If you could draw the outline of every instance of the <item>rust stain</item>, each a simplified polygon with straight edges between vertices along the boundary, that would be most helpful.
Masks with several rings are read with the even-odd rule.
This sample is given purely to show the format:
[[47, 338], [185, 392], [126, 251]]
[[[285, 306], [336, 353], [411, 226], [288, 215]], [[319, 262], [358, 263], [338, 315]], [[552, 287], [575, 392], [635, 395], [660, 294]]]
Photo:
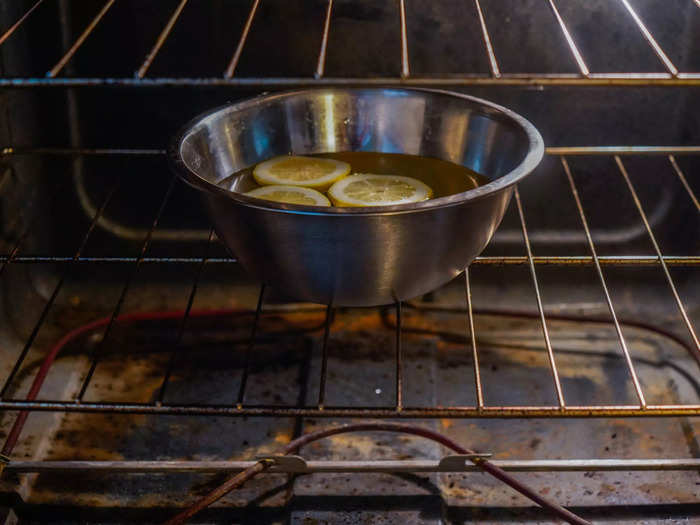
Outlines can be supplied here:
[[281, 431], [275, 433], [274, 440], [276, 443], [282, 444], [286, 444], [290, 442], [291, 440], [291, 434], [287, 432], [281, 432]]

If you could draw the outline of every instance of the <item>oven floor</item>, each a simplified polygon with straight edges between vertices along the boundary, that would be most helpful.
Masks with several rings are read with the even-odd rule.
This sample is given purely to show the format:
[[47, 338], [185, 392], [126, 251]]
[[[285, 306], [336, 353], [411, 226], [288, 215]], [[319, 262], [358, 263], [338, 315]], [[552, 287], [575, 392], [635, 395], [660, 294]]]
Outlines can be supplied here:
[[[291, 478], [281, 474], [262, 475], [222, 499], [196, 519], [202, 522], [237, 521], [252, 523], [551, 523], [547, 515], [511, 489], [481, 473], [458, 474], [314, 474]], [[32, 413], [12, 459], [79, 460], [160, 460], [247, 459], [273, 452], [298, 434], [348, 420]], [[495, 459], [682, 458], [699, 456], [698, 423], [687, 418], [619, 419], [428, 419], [414, 422], [430, 427], [477, 451], [493, 453]], [[161, 520], [223, 481], [220, 474], [83, 474], [37, 474], [4, 479], [4, 495], [20, 521], [108, 521]], [[700, 478], [696, 472], [576, 472], [568, 473], [519, 473], [515, 475], [541, 493], [596, 521], [642, 523], [690, 523], [700, 519]], [[404, 406], [474, 405], [475, 401], [473, 366], [463, 314], [404, 308]], [[326, 406], [394, 406], [394, 315], [392, 309], [345, 309], [337, 311], [330, 333]], [[244, 401], [249, 404], [317, 404], [324, 309], [263, 315]], [[476, 330], [486, 405], [553, 405], [556, 399], [539, 321], [500, 316], [476, 315]], [[191, 321], [164, 400], [169, 403], [235, 403], [242, 371], [251, 316], [241, 316], [226, 322]], [[634, 392], [614, 329], [586, 323], [549, 321], [548, 327], [568, 405], [635, 403]], [[117, 328], [87, 392], [85, 400], [153, 402], [159, 390], [171, 346], [172, 322]], [[658, 333], [623, 326], [649, 404], [690, 403], [698, 401], [697, 366], [684, 349]], [[377, 433], [338, 436], [307, 446], [300, 454], [308, 459], [438, 459], [447, 451], [420, 438]], [[41, 396], [71, 398], [88, 364], [89, 342], [69, 348], [50, 375]], [[150, 285], [131, 292], [132, 309], [180, 308], [175, 289]], [[602, 305], [583, 296], [563, 305], [553, 295], [546, 308], [600, 314]], [[456, 282], [432, 296], [433, 304], [464, 306], [464, 290]], [[48, 344], [77, 318], [65, 310], [52, 318], [43, 340]], [[202, 300], [210, 307], [231, 305], [231, 296], [206, 283], [202, 287]], [[46, 347], [39, 345], [31, 353], [19, 393], [24, 392]], [[256, 301], [254, 287], [237, 293], [237, 304], [248, 307]], [[499, 292], [476, 289], [485, 304], [497, 304]], [[67, 296], [80, 297], [80, 283], [72, 283]], [[4, 416], [1, 429], [6, 432], [14, 418]], [[520, 298], [522, 289], [505, 292]]]

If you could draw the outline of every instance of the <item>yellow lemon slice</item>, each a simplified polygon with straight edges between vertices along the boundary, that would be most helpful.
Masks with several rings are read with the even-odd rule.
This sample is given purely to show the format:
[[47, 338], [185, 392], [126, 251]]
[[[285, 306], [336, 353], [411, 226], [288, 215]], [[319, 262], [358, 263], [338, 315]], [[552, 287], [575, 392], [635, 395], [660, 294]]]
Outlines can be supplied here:
[[350, 164], [332, 159], [300, 156], [279, 156], [258, 164], [254, 169], [253, 176], [259, 185], [283, 185], [302, 186], [323, 191], [350, 172]]
[[268, 185], [246, 192], [245, 195], [261, 199], [283, 203], [296, 204], [315, 206], [331, 206], [330, 202], [324, 195], [317, 191], [309, 188], [295, 186], [281, 185]]
[[431, 198], [433, 193], [432, 189], [421, 181], [410, 177], [391, 175], [363, 174], [353, 174], [333, 184], [329, 189], [328, 194], [334, 205], [347, 207], [397, 205], [423, 201]]

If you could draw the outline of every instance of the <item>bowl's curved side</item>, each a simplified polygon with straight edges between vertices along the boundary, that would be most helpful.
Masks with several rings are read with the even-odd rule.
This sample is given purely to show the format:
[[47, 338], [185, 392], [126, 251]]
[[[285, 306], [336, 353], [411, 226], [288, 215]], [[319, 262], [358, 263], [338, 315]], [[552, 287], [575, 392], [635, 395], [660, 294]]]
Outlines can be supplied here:
[[367, 216], [328, 216], [296, 215], [257, 208], [235, 205], [217, 196], [210, 196], [206, 199], [219, 236], [251, 275], [296, 299], [339, 306], [376, 306], [412, 298], [433, 290], [459, 275], [485, 247], [502, 218], [512, 193], [510, 187], [483, 199], [454, 206], [403, 214]]

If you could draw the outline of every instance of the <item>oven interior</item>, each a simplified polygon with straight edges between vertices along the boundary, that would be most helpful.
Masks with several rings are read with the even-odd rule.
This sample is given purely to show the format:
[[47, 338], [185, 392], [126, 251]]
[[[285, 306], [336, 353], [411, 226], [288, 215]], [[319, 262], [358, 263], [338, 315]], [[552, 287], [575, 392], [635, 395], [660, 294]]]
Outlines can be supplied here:
[[[0, 105], [3, 111], [0, 198], [2, 225], [0, 272], [1, 440], [5, 442], [2, 498], [7, 521], [161, 521], [241, 469], [307, 431], [355, 421], [397, 418], [437, 430], [478, 451], [538, 491], [593, 521], [673, 523], [700, 515], [699, 378], [700, 154], [700, 6], [695, 0], [483, 1], [234, 0], [20, 0], [0, 6]], [[523, 182], [492, 242], [463, 276], [425, 297], [383, 308], [336, 308], [300, 303], [251, 281], [217, 240], [196, 193], [171, 175], [163, 151], [182, 123], [210, 108], [265, 91], [319, 85], [437, 86], [489, 99], [521, 113], [538, 127], [548, 148], [543, 164]], [[448, 451], [415, 436], [368, 433], [332, 438], [303, 448], [304, 474], [283, 463], [215, 503], [195, 520], [261, 523], [547, 523], [550, 515], [522, 496], [470, 466], [440, 466]]]

